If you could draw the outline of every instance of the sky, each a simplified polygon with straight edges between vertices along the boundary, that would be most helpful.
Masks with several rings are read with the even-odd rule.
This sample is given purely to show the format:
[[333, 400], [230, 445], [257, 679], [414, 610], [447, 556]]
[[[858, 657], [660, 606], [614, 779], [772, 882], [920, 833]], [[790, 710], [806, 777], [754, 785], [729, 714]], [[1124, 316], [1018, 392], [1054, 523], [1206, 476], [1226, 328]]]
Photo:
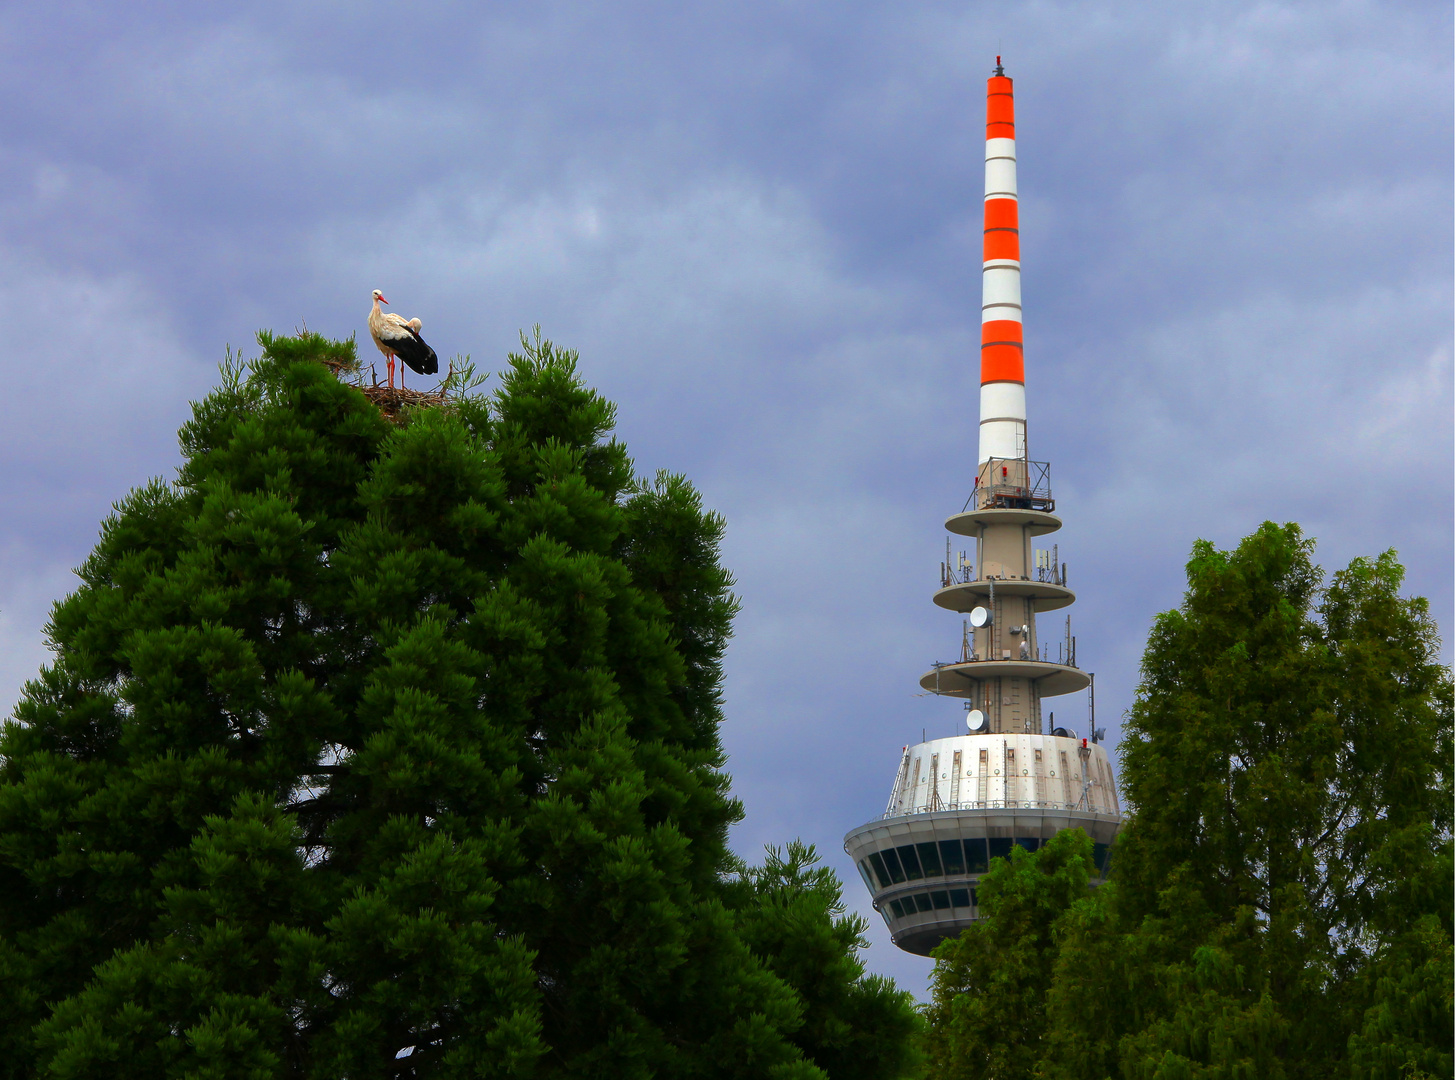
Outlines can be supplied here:
[[[263, 4], [47, 2], [0, 9], [0, 286], [12, 330], [0, 373], [0, 708], [7, 712], [47, 656], [42, 628], [114, 500], [179, 463], [175, 431], [213, 384], [226, 347], [252, 354], [258, 328], [366, 335], [370, 289], [380, 288], [438, 351], [496, 371], [527, 327], [580, 352], [583, 377], [619, 404], [619, 430], [642, 473], [685, 471], [728, 522], [724, 553], [743, 606], [728, 657], [723, 737], [745, 817], [732, 839], [745, 858], [798, 836], [813, 843], [844, 880], [848, 905], [871, 918], [866, 965], [923, 996], [931, 962], [896, 951], [841, 846], [844, 833], [882, 813], [903, 744], [962, 730], [959, 702], [919, 696], [919, 673], [958, 650], [960, 618], [933, 605], [948, 516], [964, 504], [976, 461], [984, 81], [999, 53], [1016, 85], [1030, 455], [1051, 462], [1080, 665], [1097, 673], [1098, 722], [1116, 743], [1152, 618], [1178, 604], [1194, 539], [1229, 547], [1266, 520], [1300, 522], [1327, 569], [1394, 547], [1449, 635], [1453, 602], [1452, 307], [1452, 10], [1449, 2], [880, 2]], [[1081, 693], [1046, 703], [1062, 723], [1086, 727]]]

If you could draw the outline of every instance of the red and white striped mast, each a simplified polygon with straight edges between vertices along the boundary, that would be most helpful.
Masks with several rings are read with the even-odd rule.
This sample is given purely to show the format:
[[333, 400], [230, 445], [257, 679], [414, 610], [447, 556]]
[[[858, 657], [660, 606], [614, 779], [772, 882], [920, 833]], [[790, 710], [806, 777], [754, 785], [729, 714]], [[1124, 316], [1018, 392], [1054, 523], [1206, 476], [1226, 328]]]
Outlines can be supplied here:
[[983, 465], [990, 459], [1019, 459], [1027, 457], [1018, 210], [1013, 86], [998, 57], [994, 74], [988, 80], [985, 167], [980, 420], [978, 464]]

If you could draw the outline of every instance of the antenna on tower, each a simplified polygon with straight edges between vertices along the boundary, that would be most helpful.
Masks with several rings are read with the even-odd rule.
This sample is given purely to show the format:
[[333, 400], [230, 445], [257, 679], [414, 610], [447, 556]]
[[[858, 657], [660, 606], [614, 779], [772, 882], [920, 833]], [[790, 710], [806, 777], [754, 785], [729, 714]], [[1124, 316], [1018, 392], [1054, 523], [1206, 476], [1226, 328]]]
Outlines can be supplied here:
[[996, 65], [994, 71], [995, 76], [1000, 77], [1004, 75], [1003, 67], [1001, 61], [1001, 56], [997, 54], [996, 61]]

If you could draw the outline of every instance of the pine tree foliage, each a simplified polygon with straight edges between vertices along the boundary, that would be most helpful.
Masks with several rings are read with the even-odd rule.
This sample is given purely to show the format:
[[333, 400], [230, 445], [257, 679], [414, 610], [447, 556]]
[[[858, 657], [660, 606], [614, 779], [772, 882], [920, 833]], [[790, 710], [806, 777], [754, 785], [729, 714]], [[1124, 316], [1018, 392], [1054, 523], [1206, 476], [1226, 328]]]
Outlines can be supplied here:
[[739, 875], [732, 904], [739, 915], [739, 928], [755, 954], [765, 958], [772, 972], [796, 990], [803, 1005], [802, 1022], [794, 1041], [834, 1078], [866, 1078], [914, 1074], [918, 1065], [909, 1052], [920, 1026], [917, 1012], [896, 1006], [906, 999], [888, 978], [864, 975], [857, 951], [866, 945], [863, 935], [869, 926], [860, 915], [846, 915], [838, 880], [829, 869], [819, 865], [814, 847], [794, 840], [785, 850], [771, 849], [763, 867], [745, 868]]
[[[717, 555], [723, 524], [680, 475], [641, 482], [612, 430], [613, 407], [579, 382], [573, 353], [524, 337], [492, 398], [464, 397], [393, 424], [319, 360], [349, 368], [353, 344], [260, 334], [261, 360], [233, 366], [180, 433], [185, 460], [175, 483], [154, 482], [120, 502], [49, 628], [56, 659], [31, 684], [0, 741], [0, 1075], [74, 1077], [894, 1077], [902, 1066], [912, 1017], [905, 996], [862, 974], [857, 926], [841, 917], [837, 884], [803, 854], [747, 872], [727, 852], [726, 829], [740, 815], [721, 767], [721, 662], [736, 604]], [[872, 1061], [858, 1051], [879, 1032], [888, 1046]], [[846, 1032], [831, 1013], [843, 1006], [859, 1026]]]
[[1053, 930], [1062, 914], [1087, 896], [1092, 868], [1093, 843], [1081, 829], [1061, 831], [1034, 855], [1017, 846], [1009, 859], [996, 858], [977, 888], [982, 918], [957, 937], [944, 942], [935, 950], [936, 965], [926, 1042], [932, 1076], [985, 1078], [989, 1080], [1028, 1080], [1036, 1076], [1047, 1024], [1046, 1005], [1058, 949]]
[[[1400, 596], [1403, 572], [1393, 552], [1354, 562], [1325, 581], [1298, 526], [1266, 524], [1230, 552], [1199, 541], [1188, 565], [1189, 587], [1181, 608], [1158, 617], [1144, 655], [1142, 684], [1124, 729], [1122, 785], [1132, 812], [1115, 849], [1113, 881], [1050, 917], [1055, 950], [1037, 1067], [1044, 1076], [1141, 1080], [1338, 1077], [1378, 1080], [1452, 1074], [1452, 683], [1425, 600]], [[988, 1014], [1019, 1002], [985, 978], [962, 991]], [[1043, 938], [1022, 931], [1002, 948], [1022, 951]], [[946, 1076], [990, 1076], [976, 1066]], [[942, 1039], [965, 1038], [942, 1021]]]

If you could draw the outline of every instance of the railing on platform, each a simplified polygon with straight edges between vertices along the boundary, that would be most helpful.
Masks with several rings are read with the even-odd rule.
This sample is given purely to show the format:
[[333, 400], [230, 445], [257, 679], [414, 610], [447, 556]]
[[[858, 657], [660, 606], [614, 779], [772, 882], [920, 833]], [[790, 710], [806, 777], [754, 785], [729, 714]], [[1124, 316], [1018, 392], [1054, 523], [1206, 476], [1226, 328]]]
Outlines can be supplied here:
[[1056, 505], [1051, 493], [1050, 464], [1021, 458], [990, 458], [978, 468], [975, 487], [962, 511], [994, 509], [1017, 509], [1053, 512]]
[[887, 810], [882, 816], [882, 820], [944, 811], [1010, 809], [1065, 811], [1083, 810], [1090, 813], [1111, 816], [1105, 811], [1082, 804], [1086, 802], [1085, 798], [1080, 802], [1021, 800], [971, 800], [955, 802], [944, 802], [934, 808], [926, 803], [907, 810]]
[[[1066, 565], [1055, 563], [1055, 553], [1037, 549], [1034, 554], [1039, 561], [1033, 572], [1034, 576], [1011, 577], [1001, 576], [991, 579], [984, 579], [978, 576], [974, 562], [966, 557], [965, 552], [958, 553], [958, 562], [941, 562], [940, 577], [942, 588], [954, 585], [971, 584], [984, 580], [1006, 581], [1011, 580], [1033, 581], [1066, 587]], [[1040, 560], [1044, 555], [1048, 558], [1044, 566]]]

